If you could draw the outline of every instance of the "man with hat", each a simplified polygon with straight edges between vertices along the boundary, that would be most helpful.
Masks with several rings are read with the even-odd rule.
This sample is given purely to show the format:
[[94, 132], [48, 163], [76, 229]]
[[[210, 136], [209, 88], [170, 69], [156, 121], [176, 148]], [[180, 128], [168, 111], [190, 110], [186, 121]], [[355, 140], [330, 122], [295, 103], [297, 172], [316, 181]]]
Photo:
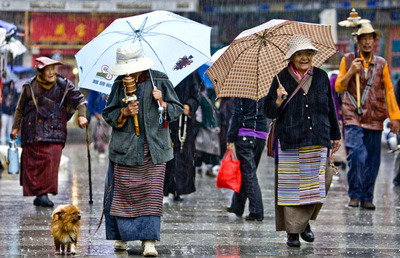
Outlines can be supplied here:
[[58, 174], [59, 164], [63, 148], [65, 144], [67, 135], [67, 122], [78, 109], [78, 123], [80, 128], [84, 128], [87, 124], [86, 113], [85, 98], [75, 87], [72, 83], [65, 78], [57, 74], [57, 66], [63, 63], [46, 57], [40, 57], [36, 59], [36, 67], [38, 74], [24, 84], [16, 109], [11, 134], [11, 139], [17, 139], [19, 131], [21, 134], [21, 143], [22, 147], [21, 162], [21, 181], [24, 196], [36, 196], [33, 202], [35, 206], [51, 207], [55, 204], [48, 197], [48, 193], [55, 195], [58, 193]]
[[[337, 79], [335, 83], [335, 89], [338, 93], [342, 93], [342, 113], [344, 124], [344, 130], [345, 146], [347, 150], [348, 172], [347, 176], [349, 189], [348, 193], [350, 200], [349, 207], [357, 207], [361, 204], [361, 208], [372, 210], [376, 208], [373, 201], [374, 186], [380, 166], [381, 136], [383, 128], [383, 122], [389, 113], [391, 131], [397, 133], [399, 129], [400, 112], [391, 81], [387, 63], [385, 59], [372, 53], [377, 40], [383, 36], [379, 30], [375, 30], [370, 23], [362, 23], [357, 33], [357, 42], [359, 50], [359, 57], [352, 53], [347, 53], [342, 58]], [[359, 74], [360, 81], [361, 103], [361, 109], [357, 113], [356, 94], [356, 73]]]
[[183, 110], [183, 106], [180, 102], [168, 77], [163, 73], [149, 69], [154, 66], [154, 61], [143, 53], [140, 43], [139, 41], [118, 47], [117, 52], [117, 61], [108, 71], [113, 75], [118, 75], [113, 85], [105, 108], [102, 113], [104, 119], [112, 128], [111, 140], [109, 146], [109, 166], [105, 182], [104, 200], [105, 204], [106, 236], [107, 240], [116, 240], [114, 246], [115, 250], [126, 250], [128, 241], [141, 240], [144, 256], [158, 256], [154, 243], [160, 240], [160, 229], [163, 200], [163, 187], [166, 163], [173, 158], [173, 152], [168, 124], [179, 118]]

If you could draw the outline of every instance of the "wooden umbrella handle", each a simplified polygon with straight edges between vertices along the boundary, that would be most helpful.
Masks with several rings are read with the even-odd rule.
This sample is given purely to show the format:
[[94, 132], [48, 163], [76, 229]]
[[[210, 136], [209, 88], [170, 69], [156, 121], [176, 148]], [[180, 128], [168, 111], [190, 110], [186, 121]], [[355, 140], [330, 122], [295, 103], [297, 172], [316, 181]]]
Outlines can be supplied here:
[[140, 134], [139, 124], [138, 119], [138, 115], [135, 115], [134, 118], [135, 131], [137, 136], [141, 135]]
[[360, 81], [360, 76], [358, 72], [356, 74], [356, 86], [357, 108], [357, 113], [360, 115], [362, 115], [361, 98]]

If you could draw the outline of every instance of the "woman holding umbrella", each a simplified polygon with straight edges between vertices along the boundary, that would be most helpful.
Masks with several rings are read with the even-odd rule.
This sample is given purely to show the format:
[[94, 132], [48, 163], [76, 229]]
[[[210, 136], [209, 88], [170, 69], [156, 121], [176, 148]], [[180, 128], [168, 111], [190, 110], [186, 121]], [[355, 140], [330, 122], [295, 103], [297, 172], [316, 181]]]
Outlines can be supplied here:
[[[178, 98], [171, 83], [165, 74], [149, 69], [154, 65], [154, 61], [143, 53], [139, 40], [133, 44], [121, 46], [117, 51], [117, 63], [112, 66], [109, 71], [112, 75], [120, 75], [114, 83], [105, 108], [102, 113], [104, 119], [112, 128], [111, 140], [109, 146], [109, 166], [105, 186], [104, 200], [105, 204], [106, 236], [107, 240], [117, 240], [114, 246], [115, 250], [127, 250], [127, 241], [142, 240], [143, 256], [157, 256], [158, 254], [155, 248], [155, 241], [160, 239], [160, 228], [162, 212], [163, 187], [166, 163], [173, 158], [173, 151], [169, 132], [168, 123], [177, 119], [183, 111], [183, 107]], [[128, 90], [128, 86], [133, 87], [135, 91]], [[134, 93], [128, 97], [129, 92]]]
[[329, 185], [325, 183], [330, 179], [325, 177], [329, 149], [333, 148], [333, 153], [339, 149], [341, 135], [336, 116], [329, 80], [326, 72], [312, 65], [313, 57], [319, 50], [314, 47], [309, 36], [295, 35], [288, 41], [285, 59], [289, 61], [288, 65], [274, 79], [264, 104], [264, 111], [267, 117], [273, 119], [277, 118], [275, 134], [275, 160], [276, 166], [275, 183], [276, 231], [287, 231], [287, 245], [293, 247], [300, 247], [299, 234], [304, 241], [314, 242], [314, 235], [309, 224], [309, 220], [315, 220], [322, 205], [326, 200], [326, 192]]

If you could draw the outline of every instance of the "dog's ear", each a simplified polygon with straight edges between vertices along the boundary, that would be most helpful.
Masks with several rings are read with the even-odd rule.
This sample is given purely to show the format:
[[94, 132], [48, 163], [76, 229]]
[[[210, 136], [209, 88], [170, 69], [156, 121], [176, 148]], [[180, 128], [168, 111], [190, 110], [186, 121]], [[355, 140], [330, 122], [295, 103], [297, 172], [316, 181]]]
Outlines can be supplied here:
[[[64, 211], [60, 211], [56, 213], [55, 212], [55, 216], [57, 216], [57, 219], [61, 219], [62, 215], [66, 212]], [[53, 218], [54, 220], [54, 217]]]

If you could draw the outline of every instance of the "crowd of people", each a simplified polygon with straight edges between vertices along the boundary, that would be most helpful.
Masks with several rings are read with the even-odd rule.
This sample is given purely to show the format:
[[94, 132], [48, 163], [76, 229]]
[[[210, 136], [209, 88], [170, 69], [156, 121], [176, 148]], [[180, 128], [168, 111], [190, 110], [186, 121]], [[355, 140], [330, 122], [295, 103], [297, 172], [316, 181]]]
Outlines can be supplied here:
[[[100, 154], [108, 153], [109, 164], [105, 182], [104, 201], [107, 239], [115, 241], [115, 250], [126, 250], [128, 241], [141, 240], [144, 256], [158, 256], [155, 244], [160, 238], [163, 197], [172, 194], [174, 201], [184, 201], [183, 196], [196, 191], [195, 177], [203, 174], [205, 166], [205, 176], [215, 177], [221, 160], [226, 150], [234, 149], [240, 162], [242, 181], [240, 192], [235, 192], [226, 211], [242, 218], [248, 199], [249, 211], [244, 220], [261, 222], [264, 218], [263, 200], [257, 175], [257, 171], [261, 156], [264, 152], [268, 133], [268, 119], [275, 119], [275, 133], [272, 146], [275, 160], [275, 217], [276, 231], [286, 231], [288, 247], [300, 247], [300, 237], [306, 242], [313, 242], [315, 237], [310, 224], [317, 216], [326, 199], [331, 179], [332, 156], [344, 141], [347, 154], [349, 207], [361, 207], [368, 210], [374, 210], [373, 198], [374, 184], [379, 170], [382, 124], [388, 113], [391, 121], [391, 131], [399, 132], [400, 112], [385, 59], [372, 53], [374, 45], [381, 33], [369, 24], [363, 24], [357, 32], [359, 56], [347, 52], [343, 57], [337, 78], [332, 82], [325, 71], [313, 65], [313, 58], [320, 50], [312, 44], [310, 37], [296, 34], [288, 41], [285, 59], [288, 65], [277, 74], [267, 95], [258, 100], [239, 98], [217, 98], [214, 89], [204, 85], [196, 70], [174, 88], [166, 75], [153, 69], [154, 61], [144, 54], [139, 42], [122, 46], [117, 50], [115, 63], [110, 69], [110, 73], [117, 76], [109, 96], [95, 92], [89, 94], [88, 100], [66, 79], [56, 74], [56, 68], [63, 63], [46, 57], [36, 58], [37, 75], [24, 85], [14, 115], [9, 111], [16, 100], [12, 86], [4, 91], [3, 112], [5, 125], [14, 119], [10, 135], [15, 140], [20, 132], [22, 145], [21, 180], [24, 196], [35, 196], [34, 205], [52, 207], [53, 203], [46, 195], [57, 194], [58, 165], [67, 134], [66, 123], [74, 112], [78, 112], [77, 121], [81, 128], [87, 127], [86, 108], [89, 112], [89, 122], [95, 147]], [[359, 74], [361, 89], [364, 93], [361, 114], [352, 100], [356, 97], [356, 73]], [[134, 88], [132, 101], [125, 101], [127, 82]], [[1, 142], [8, 135], [2, 131]]]

